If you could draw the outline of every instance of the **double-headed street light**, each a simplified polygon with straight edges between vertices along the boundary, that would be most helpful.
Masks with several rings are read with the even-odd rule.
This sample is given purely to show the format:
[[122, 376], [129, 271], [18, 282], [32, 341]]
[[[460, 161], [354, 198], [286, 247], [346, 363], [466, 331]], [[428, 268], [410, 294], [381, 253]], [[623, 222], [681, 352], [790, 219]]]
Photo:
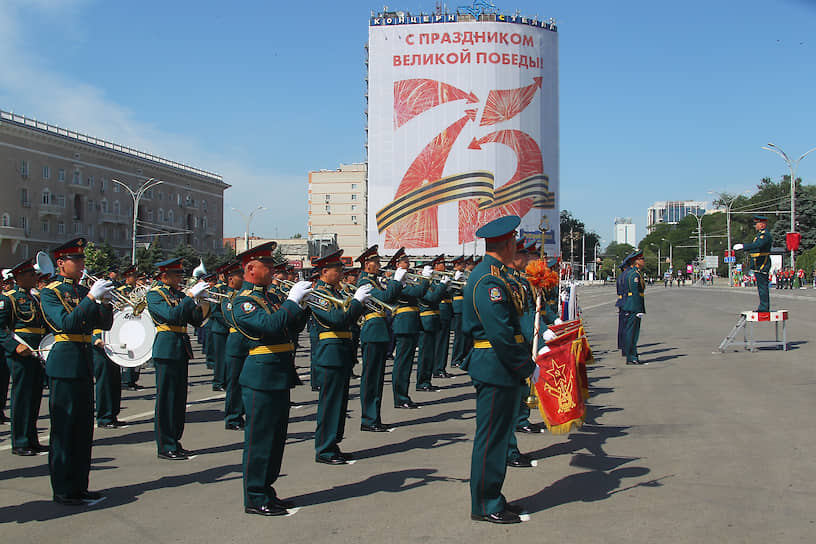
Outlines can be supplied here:
[[264, 206], [260, 205], [258, 207], [251, 211], [247, 216], [244, 212], [233, 207], [231, 210], [239, 214], [246, 220], [245, 241], [245, 245], [244, 249], [246, 252], [249, 248], [249, 230], [250, 224], [254, 216], [257, 212], [267, 210]]
[[702, 220], [703, 216], [691, 212], [688, 214], [696, 218], [698, 225], [697, 233], [698, 241], [698, 269], [703, 266], [702, 245]]
[[[776, 153], [781, 156], [788, 166], [791, 172], [791, 221], [790, 232], [792, 233], [796, 232], [795, 221], [795, 186], [796, 172], [799, 162], [809, 154], [814, 151], [816, 151], [816, 148], [810, 149], [793, 162], [782, 149], [772, 143], [768, 143], [767, 146], [763, 146], [762, 148]], [[791, 266], [794, 267], [794, 250], [792, 249], [790, 253], [791, 262]]]
[[[727, 250], [731, 250], [732, 246], [731, 239], [730, 214], [732, 205], [739, 197], [750, 193], [750, 191], [746, 190], [729, 200], [724, 197], [724, 193], [712, 191], [708, 191], [709, 194], [715, 194], [719, 196], [721, 202], [724, 202], [726, 206], [727, 234]], [[732, 263], [729, 259], [728, 266], [728, 270], [729, 286], [733, 287], [732, 274]]]
[[136, 237], [138, 214], [138, 204], [145, 192], [164, 182], [161, 180], [157, 180], [154, 178], [150, 178], [140, 186], [138, 190], [134, 191], [126, 184], [116, 179], [111, 179], [111, 181], [125, 188], [129, 193], [132, 198], [133, 202], [132, 235], [132, 252], [131, 265], [136, 265]]

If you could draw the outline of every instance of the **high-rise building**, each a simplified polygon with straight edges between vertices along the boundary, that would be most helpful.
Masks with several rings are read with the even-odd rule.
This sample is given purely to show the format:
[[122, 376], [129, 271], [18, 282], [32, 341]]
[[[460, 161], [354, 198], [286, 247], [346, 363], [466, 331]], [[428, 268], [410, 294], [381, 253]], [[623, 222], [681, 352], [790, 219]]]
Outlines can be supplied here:
[[336, 234], [336, 244], [344, 250], [344, 256], [355, 258], [366, 249], [366, 163], [356, 163], [347, 165], [341, 164], [338, 170], [323, 170], [309, 172], [308, 207], [308, 232], [310, 240], [326, 238]]
[[614, 222], [614, 241], [619, 244], [628, 244], [632, 246], [636, 246], [636, 232], [635, 225], [632, 221], [632, 218], [623, 218], [617, 217]]
[[692, 214], [703, 215], [707, 212], [708, 203], [704, 201], [689, 201], [661, 201], [655, 202], [652, 206], [647, 209], [647, 230], [651, 230], [655, 225], [661, 223], [676, 224], [687, 216]]
[[139, 202], [137, 243], [155, 242], [165, 249], [186, 242], [201, 253], [222, 251], [223, 223], [223, 193], [229, 187], [219, 175], [90, 136], [18, 115], [0, 111], [0, 189], [5, 198], [0, 203], [0, 263], [9, 266], [68, 240], [82, 236], [95, 243], [109, 243], [117, 255], [130, 255], [132, 242], [133, 199], [127, 190], [113, 180], [120, 181], [136, 192], [150, 177], [163, 182], [145, 192]]

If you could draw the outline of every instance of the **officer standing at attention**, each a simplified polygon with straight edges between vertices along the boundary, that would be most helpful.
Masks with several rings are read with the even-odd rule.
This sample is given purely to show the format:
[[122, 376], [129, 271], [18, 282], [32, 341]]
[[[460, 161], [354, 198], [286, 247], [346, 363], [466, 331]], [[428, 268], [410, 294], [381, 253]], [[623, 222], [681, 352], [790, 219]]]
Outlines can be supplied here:
[[[421, 327], [419, 312], [418, 299], [423, 297], [429, 289], [429, 280], [433, 270], [429, 267], [425, 267], [422, 274], [423, 279], [411, 285], [406, 285], [401, 292], [396, 312], [392, 324], [392, 329], [395, 336], [395, 350], [394, 363], [392, 371], [392, 387], [394, 399], [394, 407], [402, 409], [414, 409], [419, 407], [408, 395], [410, 380], [410, 375], [413, 365]], [[407, 270], [410, 264], [409, 258], [404, 252], [403, 247], [395, 254], [391, 261], [396, 261], [398, 267]]]
[[645, 314], [645, 283], [641, 272], [645, 263], [643, 251], [637, 250], [628, 256], [627, 261], [631, 267], [625, 274], [625, 286], [624, 301], [622, 309], [625, 314], [624, 349], [627, 365], [637, 365], [644, 364], [639, 361], [637, 347], [642, 319]]
[[523, 302], [508, 284], [507, 267], [512, 263], [516, 249], [515, 230], [521, 222], [519, 216], [504, 216], [488, 223], [477, 230], [476, 235], [485, 239], [486, 254], [483, 261], [471, 272], [464, 290], [463, 329], [474, 338], [474, 346], [464, 364], [476, 389], [476, 428], [473, 445], [470, 478], [471, 502], [471, 519], [496, 523], [519, 523], [521, 507], [507, 502], [501, 491], [506, 473], [506, 458], [511, 435], [514, 429], [520, 392], [519, 381], [532, 375], [535, 382], [538, 377], [538, 368], [533, 361], [529, 344], [524, 341], [519, 320], [523, 310]]
[[768, 285], [771, 262], [770, 255], [773, 239], [767, 228], [767, 217], [762, 215], [753, 215], [754, 224], [757, 234], [751, 243], [747, 244], [734, 244], [733, 250], [745, 250], [750, 256], [749, 265], [750, 269], [754, 271], [759, 298], [759, 303], [758, 312], [769, 312], [770, 310]]
[[[123, 270], [124, 283], [115, 290], [127, 299], [136, 286], [138, 281], [139, 274], [137, 265], [133, 265]], [[137, 391], [144, 388], [137, 383], [140, 375], [140, 370], [138, 366], [134, 368], [126, 368], [121, 370], [121, 380], [122, 388], [126, 388], [132, 391]]]
[[49, 468], [54, 501], [66, 505], [83, 505], [84, 501], [101, 499], [102, 494], [88, 490], [93, 434], [93, 361], [91, 343], [93, 330], [97, 328], [109, 330], [113, 320], [112, 306], [108, 301], [114, 286], [109, 280], [99, 279], [89, 289], [80, 283], [85, 265], [84, 249], [87, 241], [83, 238], [77, 238], [56, 248], [54, 252], [58, 273], [53, 281], [39, 292], [44, 321], [55, 336], [55, 342], [48, 355], [46, 370], [50, 385], [49, 401], [50, 433]]
[[620, 265], [620, 273], [616, 280], [616, 285], [617, 299], [615, 305], [618, 310], [617, 345], [621, 352], [622, 357], [626, 355], [624, 347], [625, 341], [626, 313], [622, 310], [626, 297], [626, 276], [629, 269], [628, 256], [625, 257]]
[[348, 400], [349, 380], [354, 361], [351, 326], [363, 313], [364, 304], [370, 297], [372, 284], [357, 288], [348, 306], [344, 307], [330, 299], [341, 301], [345, 298], [339, 289], [343, 266], [340, 258], [344, 250], [339, 251], [315, 261], [315, 268], [319, 269], [320, 277], [314, 289], [314, 294], [322, 295], [311, 311], [318, 340], [314, 359], [322, 380], [319, 393], [315, 439], [315, 461], [321, 463], [335, 465], [345, 464], [352, 456], [340, 451], [338, 444], [343, 439]]
[[199, 328], [209, 312], [209, 303], [200, 299], [208, 287], [207, 281], [199, 281], [191, 288], [188, 297], [179, 289], [183, 276], [182, 258], [174, 258], [156, 264], [160, 283], [149, 290], [147, 296], [147, 308], [156, 326], [156, 334], [153, 345], [153, 356], [156, 372], [156, 398], [154, 422], [154, 430], [159, 459], [184, 460], [195, 453], [183, 448], [180, 441], [184, 430], [188, 381], [188, 363], [193, 353], [187, 329], [188, 323]]
[[[381, 409], [386, 357], [390, 336], [385, 313], [366, 308], [365, 320], [362, 326], [360, 338], [362, 343], [362, 370], [360, 388], [361, 414], [361, 431], [386, 432], [390, 427], [381, 421]], [[398, 268], [383, 290], [379, 282], [380, 258], [377, 245], [373, 245], [357, 258], [363, 267], [357, 286], [372, 285], [371, 296], [389, 305], [394, 304], [398, 299], [403, 287], [402, 281], [406, 271]]]
[[[37, 278], [32, 258], [10, 269], [18, 285], [0, 296], [0, 343], [3, 347], [11, 376], [11, 435], [12, 455], [32, 456], [49, 450], [40, 445], [36, 426], [39, 415], [43, 389], [43, 370], [39, 359], [31, 352], [31, 348], [38, 346], [45, 332], [45, 327], [39, 302], [30, 292], [35, 285]], [[23, 341], [16, 340], [15, 335]]]
[[290, 339], [302, 330], [305, 324], [305, 314], [301, 305], [305, 297], [311, 290], [310, 282], [298, 282], [288, 291], [288, 298], [279, 304], [268, 291], [273, 275], [276, 242], [268, 242], [238, 255], [244, 268], [242, 289], [233, 297], [231, 312], [235, 329], [244, 337], [248, 354], [240, 374], [243, 402], [246, 412], [243, 459], [245, 513], [269, 516], [285, 515], [294, 503], [278, 498], [273, 485], [279, 476], [287, 434], [290, 404], [290, 390], [298, 383], [294, 362], [294, 345]]
[[232, 302], [243, 286], [243, 269], [239, 260], [226, 265], [227, 288], [226, 292], [228, 296], [223, 299], [221, 303], [223, 316], [230, 326], [225, 346], [225, 429], [230, 430], [243, 430], [245, 425], [244, 420], [244, 411], [241, 387], [239, 381], [244, 362], [248, 354], [247, 340], [235, 327]]

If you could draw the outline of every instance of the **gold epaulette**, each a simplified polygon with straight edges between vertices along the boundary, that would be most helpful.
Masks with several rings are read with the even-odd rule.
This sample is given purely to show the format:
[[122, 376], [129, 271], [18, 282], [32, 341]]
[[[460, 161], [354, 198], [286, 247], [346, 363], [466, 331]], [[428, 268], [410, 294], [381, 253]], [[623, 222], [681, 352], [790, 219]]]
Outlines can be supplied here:
[[55, 289], [55, 288], [63, 283], [61, 280], [56, 280], [46, 286], [46, 288], [51, 289]]
[[161, 285], [157, 285], [157, 286], [152, 287], [148, 290], [151, 291], [157, 291], [161, 292], [162, 291], [162, 287], [165, 287]]
[[251, 290], [244, 290], [240, 292], [238, 296], [248, 296], [252, 295], [253, 291]]
[[502, 277], [501, 269], [495, 265], [491, 265], [490, 269], [491, 271], [491, 275], [499, 277]]

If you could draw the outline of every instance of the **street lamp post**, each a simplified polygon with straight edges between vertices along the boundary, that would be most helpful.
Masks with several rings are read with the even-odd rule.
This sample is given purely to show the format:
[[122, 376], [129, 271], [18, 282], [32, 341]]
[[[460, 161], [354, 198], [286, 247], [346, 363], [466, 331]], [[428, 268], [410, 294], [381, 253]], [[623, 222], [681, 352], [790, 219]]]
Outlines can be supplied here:
[[657, 273], [658, 281], [661, 277], [660, 265], [661, 263], [661, 248], [660, 246], [653, 243], [650, 243], [650, 245], [657, 248], [658, 255], [657, 262]]
[[125, 188], [132, 198], [133, 202], [132, 236], [132, 252], [131, 265], [136, 265], [136, 237], [138, 214], [138, 208], [139, 202], [146, 191], [151, 189], [164, 182], [161, 180], [157, 180], [154, 178], [150, 178], [146, 181], [145, 181], [137, 191], [133, 191], [128, 185], [115, 179], [111, 179], [111, 181]]
[[[791, 172], [791, 222], [790, 231], [791, 233], [796, 232], [795, 221], [795, 187], [796, 171], [800, 161], [813, 151], [816, 151], [816, 148], [810, 149], [793, 162], [782, 149], [772, 143], [768, 143], [767, 146], [763, 146], [762, 148], [776, 153], [781, 156], [788, 166]], [[793, 267], [795, 266], [794, 257], [794, 250], [792, 249], [790, 253], [791, 265]]]
[[702, 216], [695, 213], [688, 213], [695, 217], [698, 223], [697, 235], [698, 239], [698, 270], [700, 270], [703, 264], [702, 249]]
[[233, 207], [232, 210], [240, 215], [244, 218], [246, 222], [245, 239], [245, 244], [244, 251], [249, 250], [249, 229], [251, 221], [257, 212], [267, 210], [264, 206], [260, 205], [258, 207], [251, 211], [248, 215], [241, 211]]
[[[720, 197], [720, 201], [726, 203], [727, 236], [727, 250], [731, 250], [732, 246], [731, 239], [731, 233], [730, 218], [731, 208], [734, 202], [741, 196], [751, 192], [747, 190], [735, 196], [730, 200], [725, 199], [722, 192], [708, 191], [709, 194], [715, 194]], [[732, 274], [733, 263], [729, 260], [728, 265], [728, 276], [729, 286], [733, 287]]]

